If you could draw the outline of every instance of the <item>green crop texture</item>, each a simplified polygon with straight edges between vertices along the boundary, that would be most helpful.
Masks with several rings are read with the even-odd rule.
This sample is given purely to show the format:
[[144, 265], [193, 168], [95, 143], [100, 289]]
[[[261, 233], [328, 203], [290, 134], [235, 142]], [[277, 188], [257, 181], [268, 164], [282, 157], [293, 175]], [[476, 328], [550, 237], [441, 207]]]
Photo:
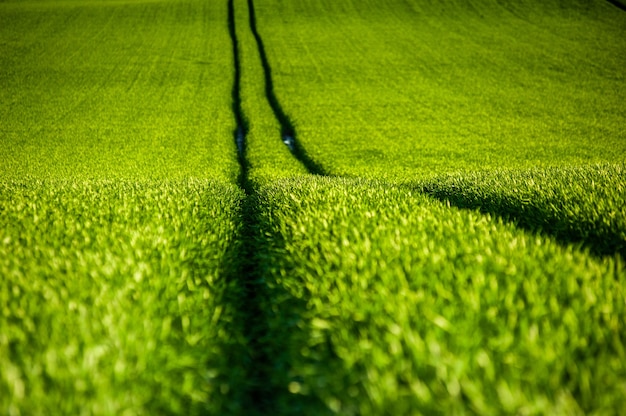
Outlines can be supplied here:
[[241, 60], [241, 88], [242, 112], [246, 119], [246, 131], [247, 158], [251, 169], [250, 179], [254, 181], [263, 181], [278, 177], [307, 174], [306, 169], [291, 155], [287, 147], [281, 143], [281, 127], [279, 122], [274, 116], [265, 94], [265, 77], [259, 54], [259, 50], [253, 35], [250, 30], [250, 14], [246, 0], [234, 1], [235, 23], [236, 32], [240, 50], [239, 56]]
[[463, 208], [477, 209], [511, 220], [528, 229], [545, 231], [564, 241], [582, 241], [596, 254], [607, 254], [618, 253], [626, 259], [626, 174], [624, 165], [606, 165], [524, 170], [495, 170], [478, 174], [450, 175], [423, 186], [425, 192]]
[[0, 186], [0, 274], [1, 333], [0, 338], [0, 406], [10, 414], [86, 414], [195, 413], [209, 409], [218, 409], [223, 391], [239, 373], [228, 360], [234, 339], [229, 321], [233, 319], [225, 297], [236, 295], [236, 286], [227, 278], [229, 263], [233, 262], [232, 241], [238, 228], [236, 209], [242, 194], [234, 186], [203, 180], [164, 182], [112, 181], [58, 182], [32, 180], [3, 182]]
[[626, 407], [626, 14], [621, 0], [441, 0], [0, 0], [0, 414], [180, 415], [449, 415], [620, 415]]
[[201, 1], [96, 1], [36, 2], [26, 1], [0, 3], [0, 55], [3, 61], [0, 76], [0, 118], [2, 122], [2, 145], [0, 149], [0, 175], [18, 177], [26, 175], [57, 178], [78, 177], [84, 178], [121, 177], [164, 178], [212, 177], [230, 181], [238, 172], [231, 135], [235, 127], [231, 111], [232, 57], [227, 28], [225, 6], [211, 6]]
[[257, 14], [275, 75], [275, 92], [293, 119], [305, 149], [330, 172], [335, 174], [406, 180], [407, 176], [431, 176], [438, 173], [506, 167], [510, 168], [624, 160], [626, 156], [625, 109], [626, 15], [605, 1], [543, 1], [529, 0], [510, 2], [484, 1], [343, 1], [317, 0], [291, 1], [263, 0]]
[[[272, 379], [281, 389], [273, 405], [278, 413], [339, 414], [616, 414], [626, 406], [624, 355], [624, 182], [623, 164], [626, 156], [624, 85], [626, 15], [607, 2], [523, 2], [327, 1], [270, 1], [255, 1], [257, 19], [272, 72], [274, 93], [295, 126], [300, 143], [331, 177], [292, 178], [263, 184], [256, 190], [258, 266], [266, 278], [270, 302], [260, 304], [268, 319], [270, 368], [286, 368]], [[368, 178], [350, 180], [331, 176]]]
[[239, 171], [232, 134], [236, 124], [231, 111], [232, 55], [226, 17], [226, 5], [197, 1], [29, 2], [0, 3], [0, 120], [0, 329], [0, 413], [9, 415], [62, 414], [189, 414], [220, 413], [233, 406], [225, 398], [235, 393], [243, 375], [234, 300], [241, 296], [235, 276], [242, 192], [235, 184]]
[[[264, 227], [260, 231], [269, 243], [258, 261], [271, 277], [268, 281], [273, 300], [266, 306], [275, 361], [267, 365], [290, 370], [276, 375], [276, 383], [288, 386], [289, 394], [280, 397], [277, 407], [282, 414], [444, 414], [467, 413], [492, 414], [558, 414], [611, 413], [626, 406], [623, 393], [626, 374], [624, 326], [626, 273], [618, 259], [597, 260], [573, 247], [563, 247], [550, 238], [526, 233], [481, 213], [454, 209], [407, 188], [363, 180], [313, 179], [307, 181], [283, 180], [261, 189], [259, 199]], [[303, 409], [297, 395], [322, 401]]]

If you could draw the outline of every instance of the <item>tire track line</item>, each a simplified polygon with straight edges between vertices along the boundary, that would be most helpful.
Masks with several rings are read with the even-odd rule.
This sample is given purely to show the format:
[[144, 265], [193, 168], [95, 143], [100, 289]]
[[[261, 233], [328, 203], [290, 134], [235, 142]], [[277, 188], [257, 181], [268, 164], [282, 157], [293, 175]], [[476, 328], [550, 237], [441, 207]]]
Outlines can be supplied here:
[[242, 72], [241, 63], [241, 52], [237, 32], [234, 0], [228, 0], [228, 27], [232, 44], [234, 71], [232, 95], [232, 107], [236, 123], [234, 138], [237, 149], [240, 168], [238, 181], [245, 194], [240, 211], [242, 225], [234, 249], [236, 253], [237, 263], [226, 278], [236, 282], [239, 291], [233, 294], [228, 301], [238, 313], [232, 324], [235, 333], [239, 330], [243, 336], [243, 347], [235, 367], [243, 367], [243, 383], [239, 386], [232, 386], [240, 390], [234, 394], [237, 402], [232, 406], [239, 414], [254, 415], [276, 414], [279, 398], [285, 388], [276, 382], [275, 369], [284, 355], [273, 347], [271, 340], [277, 336], [271, 330], [268, 306], [276, 295], [268, 286], [265, 280], [262, 265], [262, 259], [271, 243], [266, 236], [258, 231], [264, 227], [260, 215], [259, 196], [249, 176], [250, 163], [246, 155], [247, 149], [246, 136], [249, 130], [248, 119], [242, 106], [241, 87]]
[[248, 0], [249, 20], [250, 29], [256, 41], [265, 77], [265, 90], [267, 99], [275, 115], [281, 126], [281, 138], [284, 144], [288, 146], [292, 153], [305, 167], [311, 174], [326, 176], [328, 175], [321, 166], [311, 158], [308, 155], [303, 147], [297, 139], [296, 130], [291, 120], [284, 110], [275, 94], [271, 67], [268, 60], [263, 40], [258, 31], [256, 21], [256, 15], [253, 0]]

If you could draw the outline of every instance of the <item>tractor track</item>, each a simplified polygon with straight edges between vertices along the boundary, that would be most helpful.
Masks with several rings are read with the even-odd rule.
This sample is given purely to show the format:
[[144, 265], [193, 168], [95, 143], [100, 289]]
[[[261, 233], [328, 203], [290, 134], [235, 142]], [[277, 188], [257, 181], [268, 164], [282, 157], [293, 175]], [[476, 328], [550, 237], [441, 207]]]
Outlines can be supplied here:
[[238, 256], [238, 263], [230, 279], [236, 279], [239, 289], [238, 295], [232, 301], [239, 314], [234, 325], [239, 326], [243, 334], [245, 345], [243, 356], [238, 358], [244, 363], [245, 379], [244, 386], [237, 386], [244, 389], [238, 395], [240, 401], [239, 408], [246, 414], [270, 414], [273, 408], [272, 403], [276, 387], [266, 382], [270, 379], [269, 369], [273, 360], [264, 341], [269, 332], [268, 323], [263, 306], [269, 296], [268, 289], [263, 280], [257, 259], [257, 252], [259, 244], [257, 233], [259, 227], [258, 210], [255, 203], [255, 191], [249, 179], [249, 163], [247, 157], [246, 136], [248, 129], [248, 122], [241, 103], [241, 65], [239, 44], [236, 25], [234, 0], [228, 0], [228, 26], [233, 49], [234, 77], [232, 93], [232, 104], [236, 125], [234, 136], [240, 166], [239, 183], [245, 194], [241, 209], [242, 228], [238, 239], [240, 243], [237, 248]]
[[264, 42], [257, 29], [255, 8], [253, 0], [248, 0], [249, 20], [250, 29], [256, 41], [265, 77], [265, 87], [266, 97], [275, 116], [281, 126], [281, 138], [283, 142], [306, 169], [312, 174], [327, 176], [327, 174], [322, 167], [311, 158], [310, 158], [297, 138], [296, 130], [291, 120], [282, 107], [274, 91], [274, 86], [271, 67], [268, 60]]
[[[241, 51], [237, 30], [248, 30], [248, 27], [238, 28], [235, 10], [235, 0], [228, 0], [228, 25], [232, 46], [234, 73], [232, 93], [232, 108], [237, 126], [233, 133], [240, 166], [238, 184], [245, 194], [241, 207], [241, 228], [234, 249], [238, 262], [227, 278], [236, 283], [237, 291], [229, 300], [237, 312], [235, 320], [232, 324], [235, 332], [241, 333], [243, 346], [234, 367], [243, 367], [244, 376], [242, 385], [235, 387], [241, 391], [231, 393], [237, 402], [233, 407], [239, 414], [254, 415], [278, 414], [288, 406], [302, 406], [297, 399], [290, 398], [287, 389], [289, 355], [285, 348], [290, 336], [289, 324], [297, 319], [299, 307], [294, 299], [278, 306], [276, 300], [290, 297], [279, 288], [269, 286], [265, 272], [270, 249], [277, 244], [266, 230], [267, 225], [262, 217], [262, 199], [255, 184], [250, 178], [250, 166], [246, 137], [249, 130], [248, 117], [243, 109], [241, 91], [242, 78]], [[274, 96], [272, 108], [287, 119]], [[283, 130], [293, 132], [281, 122]]]

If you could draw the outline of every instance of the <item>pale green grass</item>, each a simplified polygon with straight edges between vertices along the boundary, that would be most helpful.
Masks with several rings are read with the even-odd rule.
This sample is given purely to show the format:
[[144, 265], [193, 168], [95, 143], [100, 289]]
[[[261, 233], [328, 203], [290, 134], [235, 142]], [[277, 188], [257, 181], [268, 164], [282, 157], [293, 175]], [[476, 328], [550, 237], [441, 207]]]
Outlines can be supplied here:
[[237, 407], [243, 377], [240, 323], [236, 317], [241, 291], [234, 277], [237, 262], [243, 193], [236, 185], [239, 170], [233, 138], [235, 123], [231, 107], [233, 64], [225, 4], [194, 1], [132, 1], [0, 2], [0, 120], [0, 328], [0, 413], [12, 415], [45, 414], [218, 414]]
[[212, 177], [231, 181], [238, 171], [232, 134], [235, 127], [231, 109], [232, 55], [226, 22], [226, 7], [195, 0], [144, 2], [26, 2], [0, 4], [0, 55], [3, 61], [0, 76], [0, 141], [0, 178], [30, 175], [59, 178], [79, 177], [84, 178], [122, 177], [161, 178]]

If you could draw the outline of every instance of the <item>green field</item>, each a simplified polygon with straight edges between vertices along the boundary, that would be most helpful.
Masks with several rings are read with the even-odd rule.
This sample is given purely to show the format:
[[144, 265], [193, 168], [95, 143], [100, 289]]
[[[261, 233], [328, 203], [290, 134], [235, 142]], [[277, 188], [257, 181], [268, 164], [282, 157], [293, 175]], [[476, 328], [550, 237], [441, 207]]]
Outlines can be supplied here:
[[610, 161], [622, 163], [626, 155], [626, 136], [623, 130], [626, 62], [623, 13], [604, 1], [519, 1], [506, 5], [490, 1], [449, 1], [436, 5], [418, 1], [348, 1], [336, 2], [311, 0], [298, 2], [266, 1], [256, 14], [263, 28], [275, 76], [276, 91], [298, 128], [299, 138], [311, 155], [333, 174], [401, 180], [459, 171], [563, 165]]
[[0, 2], [0, 400], [0, 413], [11, 415], [60, 414], [286, 414], [324, 415], [515, 414], [619, 415], [626, 407], [626, 56], [626, 12], [605, 0], [494, 1], [362, 0], [11, 0]]

